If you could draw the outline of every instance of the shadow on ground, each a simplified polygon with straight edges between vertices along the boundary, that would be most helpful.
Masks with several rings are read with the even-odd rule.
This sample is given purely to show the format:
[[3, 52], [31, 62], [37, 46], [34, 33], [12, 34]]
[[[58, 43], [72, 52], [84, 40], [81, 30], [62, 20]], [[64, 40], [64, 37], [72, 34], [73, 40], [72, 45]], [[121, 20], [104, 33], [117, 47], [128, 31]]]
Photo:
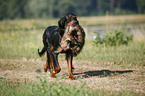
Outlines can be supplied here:
[[87, 78], [96, 76], [100, 77], [104, 77], [116, 75], [127, 73], [133, 72], [133, 70], [125, 70], [117, 71], [103, 70], [96, 70], [92, 71], [88, 71], [79, 73], [74, 73], [74, 77], [75, 76], [78, 78]]

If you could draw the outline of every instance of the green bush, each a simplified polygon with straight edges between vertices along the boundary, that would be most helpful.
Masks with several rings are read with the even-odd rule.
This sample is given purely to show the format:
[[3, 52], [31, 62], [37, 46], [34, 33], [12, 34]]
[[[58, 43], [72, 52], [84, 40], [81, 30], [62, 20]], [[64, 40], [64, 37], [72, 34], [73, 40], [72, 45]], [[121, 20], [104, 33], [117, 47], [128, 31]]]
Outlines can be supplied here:
[[111, 32], [106, 32], [106, 33], [103, 37], [102, 39], [101, 36], [102, 33], [98, 32], [93, 32], [97, 34], [97, 36], [95, 38], [94, 43], [98, 45], [99, 44], [105, 44], [106, 46], [109, 45], [114, 46], [119, 45], [123, 45], [123, 44], [127, 45], [129, 41], [132, 41], [133, 39], [133, 35], [132, 34], [128, 35], [123, 31], [115, 31]]

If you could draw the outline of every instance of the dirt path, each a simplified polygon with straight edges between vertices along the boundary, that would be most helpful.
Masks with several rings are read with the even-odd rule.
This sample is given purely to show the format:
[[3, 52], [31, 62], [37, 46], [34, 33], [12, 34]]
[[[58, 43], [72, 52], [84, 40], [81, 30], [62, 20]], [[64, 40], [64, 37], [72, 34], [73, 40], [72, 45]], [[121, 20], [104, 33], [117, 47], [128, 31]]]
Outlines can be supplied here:
[[[85, 81], [86, 82], [86, 86], [92, 89], [102, 89], [110, 91], [114, 91], [114, 90], [118, 91], [122, 91], [127, 90], [132, 92], [141, 93], [145, 93], [145, 70], [141, 69], [123, 69], [118, 65], [112, 65], [108, 66], [99, 64], [97, 64], [94, 62], [89, 62], [84, 60], [80, 61], [76, 60], [74, 62], [74, 67], [76, 68], [74, 72], [74, 76], [77, 77], [77, 80], [73, 80], [73, 81], [68, 79], [67, 70], [67, 65], [65, 60], [61, 60], [60, 64], [62, 69], [62, 70], [59, 74], [60, 78], [64, 78], [60, 80], [60, 81], [67, 84], [72, 84], [76, 86], [82, 85]], [[46, 62], [39, 59], [31, 59], [27, 60], [26, 58], [21, 58], [23, 59], [0, 59], [0, 78], [6, 78], [17, 82], [25, 80], [25, 79], [33, 81], [38, 81], [40, 80], [36, 77], [46, 78], [48, 82], [52, 80], [57, 80], [52, 78], [51, 79], [49, 72], [45, 73], [43, 70], [43, 68], [45, 63]], [[40, 68], [41, 72], [36, 72], [37, 67], [38, 68]], [[93, 66], [88, 66], [91, 65]]]

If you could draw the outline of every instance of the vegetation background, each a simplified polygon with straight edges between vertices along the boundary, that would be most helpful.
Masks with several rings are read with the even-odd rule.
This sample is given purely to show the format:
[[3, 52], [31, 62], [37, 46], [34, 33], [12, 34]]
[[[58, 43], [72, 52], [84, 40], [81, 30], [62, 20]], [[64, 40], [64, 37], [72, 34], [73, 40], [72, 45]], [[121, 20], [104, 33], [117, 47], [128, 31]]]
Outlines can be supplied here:
[[110, 15], [135, 14], [141, 14], [145, 13], [145, 1], [143, 0], [0, 0], [0, 19], [6, 19], [25, 18], [50, 18], [54, 17], [54, 18], [63, 16], [66, 12], [71, 12], [77, 15], [78, 16], [88, 16], [105, 15], [108, 10]]

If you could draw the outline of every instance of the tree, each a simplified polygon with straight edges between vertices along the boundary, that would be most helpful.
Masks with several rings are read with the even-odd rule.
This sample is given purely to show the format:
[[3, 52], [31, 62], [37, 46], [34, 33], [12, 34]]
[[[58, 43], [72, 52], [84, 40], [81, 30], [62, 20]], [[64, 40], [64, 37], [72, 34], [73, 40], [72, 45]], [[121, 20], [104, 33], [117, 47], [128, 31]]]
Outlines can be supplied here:
[[113, 15], [128, 14], [134, 14], [138, 13], [143, 14], [145, 13], [145, 0], [0, 0], [0, 20], [5, 19], [26, 18], [49, 18], [62, 16], [67, 13], [70, 12], [71, 12], [77, 15], [78, 16], [83, 16], [100, 15], [105, 15], [107, 10], [109, 13]]
[[0, 0], [0, 20], [7, 18], [7, 1], [9, 0]]
[[59, 4], [56, 6], [59, 13], [59, 16], [63, 16], [65, 14], [69, 12], [73, 12], [74, 10], [72, 3], [70, 0], [61, 0], [57, 3]]
[[141, 13], [145, 13], [145, 0], [136, 0], [137, 5], [138, 9], [138, 12]]
[[113, 14], [114, 10], [114, 0], [110, 0], [109, 7], [110, 7], [109, 10], [110, 8], [110, 13]]

